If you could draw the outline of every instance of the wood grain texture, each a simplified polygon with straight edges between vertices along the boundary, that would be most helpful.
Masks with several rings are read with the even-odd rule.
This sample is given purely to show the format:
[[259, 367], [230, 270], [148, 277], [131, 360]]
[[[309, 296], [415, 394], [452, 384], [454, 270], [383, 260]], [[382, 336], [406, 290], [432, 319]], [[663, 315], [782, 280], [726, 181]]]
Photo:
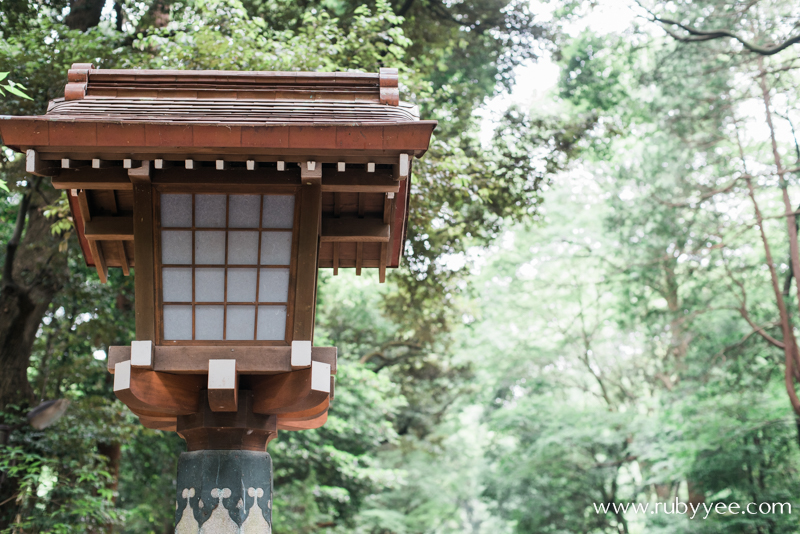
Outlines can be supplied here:
[[115, 394], [119, 399], [133, 410], [148, 414], [153, 412], [168, 415], [185, 415], [197, 412], [200, 408], [200, 392], [206, 382], [202, 376], [184, 375], [176, 375], [141, 369], [130, 369], [130, 379], [127, 387], [115, 387]]
[[[154, 346], [154, 370], [176, 374], [199, 374], [204, 375], [208, 373], [209, 359], [235, 359], [239, 375], [265, 375], [291, 372], [291, 347], [260, 346], [240, 347], [210, 346]], [[331, 374], [337, 374], [337, 347], [312, 347], [312, 360], [329, 364], [331, 368]], [[116, 364], [130, 360], [130, 346], [109, 346], [107, 363], [108, 371], [113, 374]]]
[[311, 184], [302, 187], [300, 194], [300, 217], [298, 242], [294, 318], [294, 323], [292, 340], [313, 340], [314, 316], [316, 295], [317, 263], [319, 244], [319, 235], [321, 212], [321, 188], [319, 184]]
[[127, 217], [95, 217], [86, 222], [84, 226], [87, 239], [103, 240], [110, 241], [130, 241], [134, 240], [133, 218]]
[[136, 336], [138, 340], [156, 340], [155, 319], [156, 314], [155, 301], [155, 269], [153, 215], [153, 189], [151, 185], [146, 183], [136, 183], [134, 187], [133, 224], [136, 267], [135, 268], [135, 304]]
[[282, 423], [279, 419], [277, 426], [277, 430], [287, 430], [291, 431], [308, 430], [322, 427], [327, 422], [328, 414], [327, 410], [323, 414], [313, 419], [303, 421], [291, 420], [287, 420]]
[[324, 217], [322, 220], [322, 229], [320, 239], [321, 242], [377, 242], [388, 243], [390, 236], [390, 226], [384, 223], [381, 219], [373, 218], [367, 218], [345, 217], [338, 218], [332, 217]]

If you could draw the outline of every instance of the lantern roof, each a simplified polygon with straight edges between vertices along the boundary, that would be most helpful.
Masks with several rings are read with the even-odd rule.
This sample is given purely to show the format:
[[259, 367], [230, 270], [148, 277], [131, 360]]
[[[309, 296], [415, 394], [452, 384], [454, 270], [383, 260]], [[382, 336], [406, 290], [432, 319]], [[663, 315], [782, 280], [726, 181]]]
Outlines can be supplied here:
[[[84, 226], [93, 213], [116, 214], [116, 206], [125, 213], [128, 196], [141, 171], [154, 186], [197, 188], [264, 185], [301, 185], [309, 175], [321, 181], [324, 214], [347, 214], [351, 204], [361, 219], [376, 205], [384, 212], [384, 222], [390, 226], [386, 267], [399, 265], [407, 226], [412, 160], [426, 152], [436, 121], [420, 121], [417, 107], [400, 101], [397, 69], [382, 68], [379, 73], [265, 72], [95, 69], [91, 64], [75, 63], [69, 70], [63, 97], [51, 101], [44, 116], [0, 116], [0, 133], [4, 145], [27, 154], [27, 172], [51, 177], [54, 187], [71, 190], [70, 201], [80, 242], [89, 265], [99, 266]], [[349, 258], [346, 244], [340, 261], [330, 240], [347, 238], [326, 236], [326, 232], [341, 233], [338, 220], [323, 224], [319, 267], [359, 266], [363, 263]], [[108, 250], [109, 266], [126, 266], [124, 247]], [[384, 265], [373, 252], [366, 252], [363, 267]], [[78, 200], [85, 197], [87, 205], [80, 209]], [[366, 240], [368, 236], [357, 236], [353, 241]]]
[[427, 149], [436, 121], [421, 121], [416, 106], [400, 102], [397, 69], [383, 69], [376, 73], [263, 72], [95, 69], [89, 64], [74, 64], [69, 71], [64, 97], [51, 101], [44, 116], [0, 116], [0, 132], [6, 145], [19, 150], [36, 149], [46, 160], [51, 152], [55, 159], [124, 156], [136, 159], [152, 159], [170, 153], [192, 154], [214, 148], [218, 154], [250, 152], [269, 154], [289, 150], [299, 154], [315, 148], [315, 156], [385, 155], [406, 152], [418, 157]]

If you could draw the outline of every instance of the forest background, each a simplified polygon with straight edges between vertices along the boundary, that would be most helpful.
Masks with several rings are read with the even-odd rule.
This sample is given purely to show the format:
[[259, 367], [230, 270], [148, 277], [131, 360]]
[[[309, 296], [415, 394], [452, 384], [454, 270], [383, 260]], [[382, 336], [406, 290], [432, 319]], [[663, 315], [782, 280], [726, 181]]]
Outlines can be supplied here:
[[[506, 0], [379, 0], [362, 4], [345, 0], [1, 0], [0, 16], [0, 114], [41, 114], [63, 91], [67, 68], [76, 61], [112, 68], [374, 71], [383, 66], [401, 68], [401, 97], [419, 105], [423, 118], [440, 120], [431, 149], [415, 166], [411, 220], [404, 264], [381, 286], [373, 276], [321, 274], [316, 344], [339, 346], [337, 397], [328, 424], [320, 430], [282, 434], [270, 447], [275, 467], [275, 533], [350, 532], [375, 534], [470, 533], [787, 533], [800, 531], [800, 406], [795, 389], [800, 373], [795, 326], [800, 322], [796, 206], [800, 204], [799, 5], [789, 0], [612, 2], [628, 14], [613, 21], [597, 19], [606, 2], [559, 0], [532, 4]], [[173, 434], [144, 429], [114, 396], [105, 366], [106, 346], [129, 343], [133, 336], [132, 279], [113, 272], [106, 286], [83, 264], [64, 197], [45, 181], [25, 174], [21, 156], [5, 148], [0, 155], [0, 263], [0, 412], [10, 432], [0, 452], [0, 532], [172, 532], [176, 462], [184, 442]], [[674, 502], [692, 503], [791, 502], [794, 514], [712, 514], [704, 520], [666, 514], [596, 513], [593, 503]], [[65, 398], [72, 402], [58, 423], [40, 432], [23, 423], [24, 414], [42, 400]], [[535, 67], [537, 61], [557, 71], [556, 83], [542, 92]], [[496, 97], [513, 91], [518, 104], [503, 109]], [[520, 71], [533, 75], [515, 86]]]

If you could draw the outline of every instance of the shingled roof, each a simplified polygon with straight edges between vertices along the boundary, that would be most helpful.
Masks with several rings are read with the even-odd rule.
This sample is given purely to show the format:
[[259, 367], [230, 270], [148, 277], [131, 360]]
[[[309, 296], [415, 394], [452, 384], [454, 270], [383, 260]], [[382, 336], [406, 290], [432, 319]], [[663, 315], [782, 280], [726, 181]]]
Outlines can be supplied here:
[[[84, 192], [91, 209], [125, 214], [136, 165], [149, 164], [148, 179], [158, 187], [214, 187], [224, 183], [301, 185], [300, 166], [315, 163], [321, 175], [324, 213], [353, 209], [360, 215], [373, 209], [383, 212], [384, 221], [392, 220], [388, 259], [380, 259], [367, 243], [362, 261], [334, 254], [331, 242], [320, 249], [319, 267], [396, 266], [402, 254], [409, 206], [411, 157], [419, 157], [427, 150], [436, 121], [420, 121], [417, 107], [400, 102], [397, 69], [381, 69], [379, 73], [260, 72], [93, 69], [93, 65], [77, 63], [69, 71], [64, 97], [51, 101], [44, 116], [0, 116], [0, 134], [4, 145], [27, 154], [28, 172], [52, 177], [54, 187], [71, 190], [70, 201], [87, 263], [95, 263], [84, 229], [84, 216], [77, 207], [78, 192]], [[110, 267], [133, 263], [130, 241], [113, 249], [102, 242], [100, 254], [107, 248]]]

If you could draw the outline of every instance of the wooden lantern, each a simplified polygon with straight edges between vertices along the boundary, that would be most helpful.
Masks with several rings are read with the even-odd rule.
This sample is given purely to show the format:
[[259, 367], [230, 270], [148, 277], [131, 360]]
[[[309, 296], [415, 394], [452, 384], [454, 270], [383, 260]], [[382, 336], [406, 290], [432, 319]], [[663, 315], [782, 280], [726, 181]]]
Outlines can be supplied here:
[[105, 283], [109, 267], [135, 271], [136, 340], [130, 346], [110, 348], [108, 362], [116, 394], [147, 427], [180, 432], [191, 450], [243, 449], [262, 452], [278, 430], [312, 429], [324, 424], [333, 394], [336, 348], [313, 346], [317, 269], [378, 269], [382, 283], [387, 268], [399, 266], [407, 223], [412, 160], [426, 152], [436, 121], [420, 121], [415, 107], [399, 102], [397, 69], [381, 69], [379, 74], [343, 73], [105, 70], [75, 63], [69, 71], [64, 97], [51, 102], [45, 116], [0, 117], [0, 132], [6, 145], [27, 155], [27, 172], [51, 177], [54, 187], [66, 190], [84, 256]]

